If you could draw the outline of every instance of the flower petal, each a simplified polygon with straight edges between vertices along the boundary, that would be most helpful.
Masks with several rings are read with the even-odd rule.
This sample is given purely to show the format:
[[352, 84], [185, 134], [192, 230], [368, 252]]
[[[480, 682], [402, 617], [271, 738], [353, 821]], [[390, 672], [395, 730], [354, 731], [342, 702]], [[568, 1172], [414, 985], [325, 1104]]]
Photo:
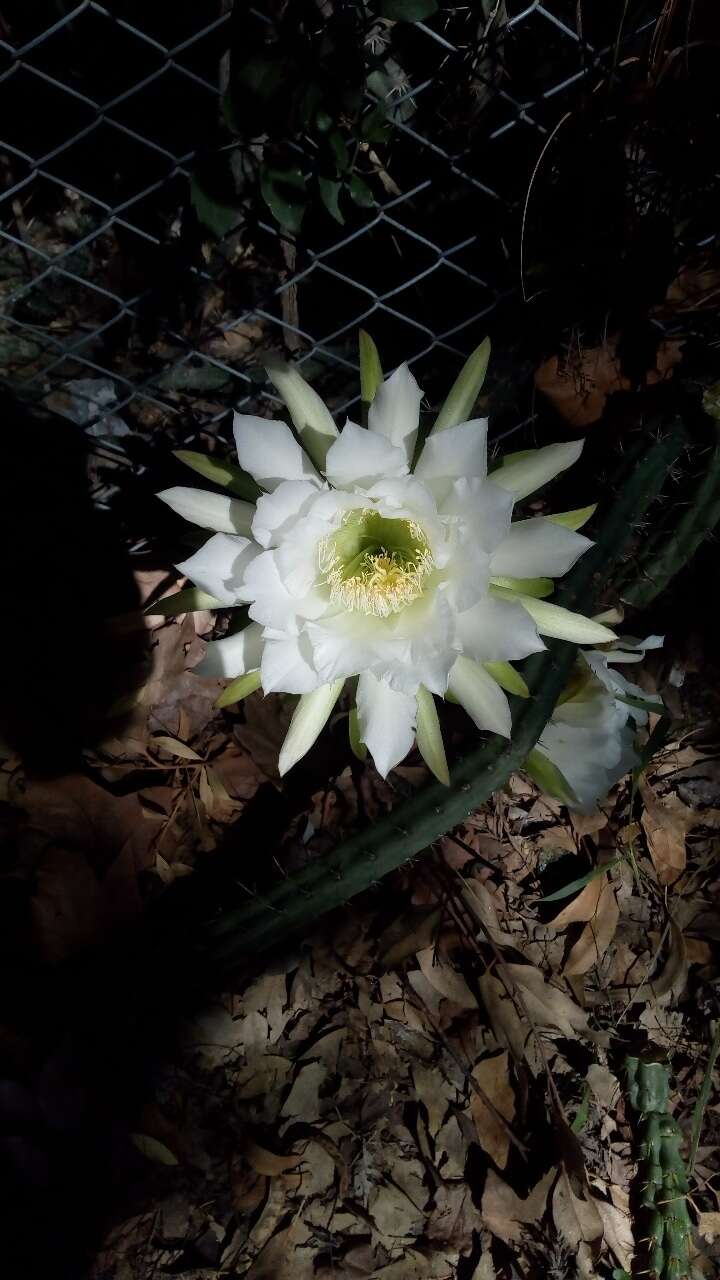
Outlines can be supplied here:
[[357, 706], [361, 740], [368, 746], [378, 772], [384, 777], [412, 750], [415, 736], [416, 698], [413, 694], [395, 691], [386, 682], [366, 671], [360, 675], [357, 691]]
[[[534, 621], [540, 634], [553, 637], [582, 645], [604, 644], [612, 641], [617, 637], [610, 629], [588, 618], [543, 600], [524, 595], [519, 595], [515, 597]], [[492, 586], [490, 590], [494, 593], [503, 589]]]
[[264, 626], [284, 632], [297, 632], [297, 617], [319, 617], [328, 607], [326, 600], [313, 590], [305, 596], [293, 596], [288, 590], [279, 571], [275, 551], [267, 550], [256, 556], [245, 575], [239, 597], [250, 603], [250, 616]]
[[419, 424], [419, 407], [423, 394], [407, 365], [403, 364], [379, 387], [370, 405], [368, 413], [368, 427], [371, 432], [384, 436], [391, 444], [403, 447], [408, 465], [412, 460]]
[[451, 784], [438, 713], [433, 696], [422, 684], [417, 692], [417, 746], [424, 760], [436, 778], [445, 785]]
[[266, 370], [271, 381], [283, 398], [304, 447], [316, 466], [323, 470], [327, 451], [338, 434], [333, 418], [320, 396], [304, 379], [296, 366], [279, 361], [267, 361]]
[[581, 555], [593, 545], [589, 538], [542, 517], [518, 521], [511, 525], [503, 541], [493, 551], [490, 564], [491, 574], [522, 578], [530, 578], [544, 576], [555, 577], [565, 574]]
[[453, 385], [433, 427], [432, 432], [441, 431], [468, 420], [474, 408], [485, 378], [491, 350], [490, 338], [486, 337], [470, 355]]
[[318, 495], [318, 488], [309, 481], [300, 480], [284, 481], [271, 493], [263, 495], [258, 499], [252, 524], [252, 535], [261, 546], [266, 548], [277, 543], [287, 534], [297, 519], [303, 516], [312, 502]]
[[291, 720], [290, 725], [279, 756], [278, 766], [280, 775], [284, 776], [295, 763], [304, 756], [314, 743], [325, 725], [341, 692], [344, 681], [338, 680], [331, 684], [324, 685], [312, 692], [302, 695]]
[[513, 493], [516, 501], [526, 497], [576, 462], [582, 452], [584, 440], [574, 442], [553, 444], [530, 452], [500, 467], [491, 474], [493, 483]]
[[224, 605], [238, 604], [246, 598], [240, 593], [247, 568], [258, 555], [259, 548], [247, 538], [219, 533], [213, 536], [192, 556], [175, 567], [199, 587], [213, 596]]
[[501, 688], [479, 664], [461, 655], [456, 661], [450, 673], [449, 690], [465, 710], [479, 729], [491, 731], [509, 739], [511, 732], [511, 714], [507, 697]]
[[393, 444], [383, 436], [360, 427], [348, 420], [336, 441], [328, 451], [325, 469], [327, 479], [336, 488], [367, 488], [378, 480], [388, 476], [402, 476], [408, 472], [408, 464], [404, 449]]
[[238, 458], [243, 469], [249, 472], [264, 489], [272, 491], [283, 481], [309, 479], [319, 481], [310, 461], [286, 424], [282, 422], [264, 419], [257, 416], [235, 413], [233, 427]]
[[193, 669], [194, 673], [205, 678], [216, 678], [235, 677], [256, 669], [260, 666], [263, 647], [262, 628], [257, 624], [251, 623], [240, 631], [216, 641], [209, 642], [203, 660]]
[[282, 639], [267, 639], [264, 645], [261, 664], [262, 686], [265, 694], [277, 691], [296, 694], [306, 694], [318, 688], [323, 683], [312, 665], [312, 652], [307, 636], [303, 634], [297, 636], [287, 636]]
[[185, 486], [175, 486], [158, 493], [157, 496], [179, 515], [195, 525], [218, 532], [249, 535], [254, 512], [252, 504], [220, 494]]
[[505, 537], [510, 527], [514, 499], [510, 493], [495, 486], [490, 479], [462, 477], [454, 481], [441, 506], [443, 518], [456, 518], [466, 527], [468, 538], [479, 543], [485, 552], [492, 552]]
[[415, 476], [427, 486], [440, 504], [451, 491], [453, 481], [462, 477], [474, 477], [485, 478], [487, 470], [487, 419], [474, 419], [429, 436], [426, 440], [415, 470]]
[[539, 636], [536, 625], [522, 606], [513, 601], [488, 597], [457, 617], [457, 634], [464, 654], [481, 662], [509, 661], [518, 660], [546, 648]]
[[306, 626], [312, 644], [314, 665], [324, 680], [330, 681], [340, 677], [355, 675], [382, 659], [386, 661], [396, 660], [402, 662], [407, 656], [409, 645], [405, 638], [394, 638], [382, 620], [355, 612], [343, 612], [332, 614], [316, 623], [310, 621]]

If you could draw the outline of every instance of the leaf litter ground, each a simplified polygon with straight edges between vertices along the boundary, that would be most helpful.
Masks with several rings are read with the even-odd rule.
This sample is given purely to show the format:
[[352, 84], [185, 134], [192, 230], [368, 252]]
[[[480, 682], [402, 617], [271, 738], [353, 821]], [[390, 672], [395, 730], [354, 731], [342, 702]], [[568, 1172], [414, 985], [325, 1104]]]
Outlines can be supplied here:
[[[632, 791], [627, 779], [597, 815], [574, 818], [520, 776], [463, 826], [373, 892], [324, 921], [300, 944], [178, 1006], [172, 1037], [116, 1135], [118, 1198], [104, 1207], [89, 1274], [96, 1280], [141, 1280], [166, 1273], [202, 1280], [217, 1276], [447, 1278], [610, 1276], [632, 1266], [633, 1132], [623, 1084], [623, 1054], [646, 1043], [665, 1053], [672, 1069], [672, 1112], [689, 1138], [709, 1057], [717, 1006], [719, 776], [713, 733], [686, 701], [682, 659], [661, 682], [679, 727]], [[76, 771], [50, 780], [26, 774], [20, 761], [8, 756], [2, 772], [14, 873], [28, 886], [27, 913], [7, 946], [60, 970], [83, 952], [137, 925], [183, 887], [191, 896], [209, 866], [230, 857], [238, 893], [258, 882], [258, 858], [280, 875], [319, 853], [426, 780], [413, 761], [384, 784], [370, 768], [355, 764], [333, 777], [328, 755], [318, 769], [330, 782], [319, 788], [280, 786], [274, 765], [289, 713], [281, 699], [252, 698], [231, 713], [214, 710], [217, 685], [186, 673], [201, 656], [209, 615], [188, 615], [170, 622], [152, 613], [144, 619], [153, 663], [119, 730], [97, 745]], [[720, 1090], [711, 1079], [691, 1181], [696, 1274], [715, 1275], [720, 1254]], [[55, 1055], [31, 1021], [2, 1027], [3, 1071], [47, 1112], [47, 1100], [28, 1062]], [[158, 589], [161, 575], [144, 574], [138, 584], [145, 599]], [[242, 832], [251, 830], [256, 847], [244, 856]], [[579, 878], [583, 886], [572, 896], [557, 892]], [[257, 805], [261, 819], [242, 826]]]

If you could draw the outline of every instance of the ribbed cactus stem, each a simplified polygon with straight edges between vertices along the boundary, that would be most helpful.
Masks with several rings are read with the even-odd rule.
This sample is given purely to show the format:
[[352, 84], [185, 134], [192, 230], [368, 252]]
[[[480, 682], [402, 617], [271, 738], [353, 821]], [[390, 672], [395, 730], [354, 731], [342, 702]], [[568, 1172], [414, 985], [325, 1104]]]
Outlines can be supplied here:
[[638, 1246], [645, 1252], [649, 1280], [685, 1280], [689, 1275], [688, 1247], [691, 1227], [687, 1204], [688, 1179], [680, 1148], [682, 1136], [676, 1122], [669, 1113], [669, 1074], [666, 1066], [658, 1062], [646, 1062], [636, 1057], [627, 1057], [626, 1062], [628, 1101], [638, 1116], [638, 1204], [640, 1220], [637, 1225]]
[[620, 589], [623, 600], [637, 608], [647, 607], [669, 584], [678, 572], [691, 560], [701, 543], [712, 531], [720, 520], [720, 445], [716, 445], [710, 453], [701, 479], [693, 491], [687, 495], [680, 517], [673, 521], [670, 513], [664, 529], [646, 546], [634, 565], [634, 580], [628, 582]]

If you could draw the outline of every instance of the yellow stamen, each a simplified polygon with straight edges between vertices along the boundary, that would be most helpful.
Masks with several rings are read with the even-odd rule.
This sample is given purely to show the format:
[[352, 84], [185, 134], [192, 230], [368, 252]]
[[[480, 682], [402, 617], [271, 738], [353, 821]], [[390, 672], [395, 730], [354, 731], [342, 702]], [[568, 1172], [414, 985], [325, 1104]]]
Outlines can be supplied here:
[[[384, 525], [397, 527], [388, 531], [399, 545], [371, 544], [361, 531], [360, 545], [353, 545], [354, 554], [341, 554], [342, 542], [335, 534], [322, 540], [319, 551], [319, 564], [332, 601], [348, 610], [383, 617], [399, 612], [421, 596], [434, 563], [424, 532], [415, 521], [394, 519], [383, 521]], [[359, 518], [356, 512], [351, 516], [356, 526], [364, 526], [364, 517], [372, 517], [376, 514], [370, 510]]]

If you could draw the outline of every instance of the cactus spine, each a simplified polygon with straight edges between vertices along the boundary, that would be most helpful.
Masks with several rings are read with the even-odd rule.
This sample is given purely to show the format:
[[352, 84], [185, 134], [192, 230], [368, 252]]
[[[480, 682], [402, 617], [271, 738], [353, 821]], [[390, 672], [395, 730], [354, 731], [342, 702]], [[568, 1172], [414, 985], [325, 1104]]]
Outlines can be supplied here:
[[668, 1108], [669, 1084], [667, 1066], [630, 1056], [625, 1061], [629, 1103], [638, 1116], [638, 1161], [639, 1165], [638, 1242], [646, 1254], [647, 1272], [651, 1280], [685, 1280], [690, 1275], [688, 1252], [691, 1228], [687, 1204], [688, 1180], [680, 1149], [682, 1135]]

